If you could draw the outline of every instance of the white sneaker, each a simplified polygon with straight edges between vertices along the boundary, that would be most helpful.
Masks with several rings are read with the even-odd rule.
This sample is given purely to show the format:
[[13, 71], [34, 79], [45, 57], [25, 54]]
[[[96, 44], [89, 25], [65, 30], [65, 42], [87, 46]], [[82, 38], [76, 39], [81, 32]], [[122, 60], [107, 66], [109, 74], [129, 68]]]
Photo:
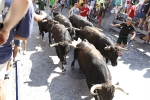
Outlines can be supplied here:
[[23, 55], [26, 55], [26, 51], [23, 51]]

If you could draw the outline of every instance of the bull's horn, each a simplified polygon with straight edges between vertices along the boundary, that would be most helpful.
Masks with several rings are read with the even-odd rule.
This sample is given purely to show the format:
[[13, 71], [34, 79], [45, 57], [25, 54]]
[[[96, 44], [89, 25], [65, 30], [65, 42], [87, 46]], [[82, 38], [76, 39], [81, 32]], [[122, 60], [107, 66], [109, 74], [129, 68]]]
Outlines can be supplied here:
[[94, 90], [98, 89], [102, 89], [102, 84], [95, 84], [97, 85], [93, 85], [90, 90], [91, 94], [94, 95], [99, 95], [96, 93], [94, 93]]
[[110, 50], [111, 46], [108, 46], [103, 49], [107, 50]]
[[72, 44], [70, 44], [68, 45], [74, 48], [76, 48], [76, 46]]
[[59, 43], [55, 43], [51, 45], [49, 46], [52, 47], [58, 46]]
[[73, 28], [76, 30], [82, 30], [78, 28], [77, 28]]
[[119, 49], [122, 50], [128, 51], [128, 49], [120, 47]]
[[67, 31], [69, 28], [66, 28]]
[[42, 22], [47, 22], [47, 20], [42, 20]]
[[119, 90], [123, 92], [127, 95], [129, 95], [129, 94], [125, 92], [122, 88], [118, 87], [115, 87], [115, 90]]

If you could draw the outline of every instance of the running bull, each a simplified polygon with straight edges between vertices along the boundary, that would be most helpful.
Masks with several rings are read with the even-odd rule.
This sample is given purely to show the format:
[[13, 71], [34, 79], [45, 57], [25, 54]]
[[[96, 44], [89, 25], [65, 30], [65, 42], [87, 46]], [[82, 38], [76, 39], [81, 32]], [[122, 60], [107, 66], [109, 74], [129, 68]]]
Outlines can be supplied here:
[[54, 20], [59, 22], [59, 23], [64, 25], [66, 27], [70, 34], [72, 38], [72, 40], [75, 36], [75, 29], [72, 25], [72, 24], [69, 20], [69, 19], [64, 16], [65, 15], [59, 14], [55, 16], [54, 19]]
[[82, 29], [86, 26], [94, 27], [94, 25], [90, 22], [88, 20], [84, 20], [81, 16], [73, 14], [73, 15], [70, 16], [69, 19], [72, 24], [74, 27]]
[[81, 70], [85, 76], [87, 85], [92, 95], [94, 96], [95, 100], [111, 100], [113, 99], [115, 90], [120, 90], [125, 93], [128, 94], [121, 88], [117, 86], [113, 85], [112, 86], [111, 80], [112, 80], [110, 71], [109, 70], [102, 56], [98, 50], [96, 49], [94, 45], [90, 43], [85, 39], [83, 41], [76, 45], [77, 46], [71, 45], [71, 46], [75, 48], [74, 53], [74, 59], [71, 65], [72, 67], [73, 68], [74, 68], [74, 64], [76, 59], [77, 59]]
[[55, 47], [57, 55], [59, 58], [62, 64], [62, 71], [66, 71], [65, 70], [64, 64], [68, 63], [66, 61], [66, 56], [70, 49], [69, 43], [70, 45], [72, 43], [71, 39], [72, 40], [70, 35], [68, 31], [67, 30], [64, 25], [57, 23], [58, 24], [54, 23], [52, 27], [53, 39], [54, 37], [55, 44], [50, 45], [51, 47]]
[[110, 60], [112, 65], [112, 66], [116, 66], [117, 64], [118, 53], [121, 50], [126, 50], [126, 49], [119, 47], [115, 46], [113, 42], [110, 38], [105, 36], [105, 35], [95, 28], [93, 27], [91, 27], [87, 26], [82, 29], [84, 30], [79, 30], [81, 29], [76, 30], [76, 40], [79, 36], [82, 40], [86, 39], [96, 47], [106, 59], [107, 64], [109, 59]]
[[[43, 20], [38, 22], [39, 29], [40, 33], [38, 34], [42, 35], [42, 41], [44, 37], [44, 32], [47, 33], [48, 31], [49, 43], [49, 44], [52, 43], [51, 40], [51, 29], [53, 20], [52, 19], [50, 16], [47, 16], [47, 17], [43, 19]], [[41, 14], [41, 12], [40, 11], [36, 11], [37, 14]]]

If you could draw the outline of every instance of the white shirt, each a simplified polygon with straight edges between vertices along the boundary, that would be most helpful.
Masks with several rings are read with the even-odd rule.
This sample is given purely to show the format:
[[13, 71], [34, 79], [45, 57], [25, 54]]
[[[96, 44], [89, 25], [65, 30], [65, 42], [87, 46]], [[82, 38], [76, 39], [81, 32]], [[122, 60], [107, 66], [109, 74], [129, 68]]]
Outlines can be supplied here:
[[141, 4], [141, 6], [144, 2], [144, 0], [139, 0], [139, 4]]
[[92, 1], [91, 2], [90, 6], [94, 7], [95, 1], [94, 0]]

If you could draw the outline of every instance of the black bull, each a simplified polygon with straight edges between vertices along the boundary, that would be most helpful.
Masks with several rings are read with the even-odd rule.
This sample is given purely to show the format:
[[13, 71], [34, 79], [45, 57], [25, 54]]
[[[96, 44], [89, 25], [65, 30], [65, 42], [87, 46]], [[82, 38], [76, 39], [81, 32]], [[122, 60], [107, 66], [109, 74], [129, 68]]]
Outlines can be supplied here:
[[108, 59], [109, 61], [110, 59], [112, 66], [116, 66], [117, 64], [118, 52], [122, 49], [124, 48], [116, 47], [111, 39], [107, 37], [102, 33], [100, 31], [93, 27], [86, 26], [86, 28], [85, 26], [82, 30], [78, 29], [80, 30], [76, 30], [76, 40], [79, 36], [82, 40], [85, 39], [86, 39], [96, 47], [106, 59], [107, 64], [108, 63]]
[[[50, 45], [51, 41], [51, 32], [52, 22], [52, 18], [49, 16], [47, 16], [47, 17], [43, 19], [43, 20], [38, 22], [39, 29], [40, 33], [38, 34], [42, 35], [42, 41], [44, 38], [44, 32], [47, 33], [48, 31], [49, 43]], [[41, 12], [40, 11], [36, 11], [37, 14], [41, 14]]]
[[55, 47], [57, 55], [59, 58], [62, 64], [62, 71], [66, 71], [65, 70], [64, 64], [68, 63], [66, 61], [66, 56], [70, 49], [69, 43], [70, 45], [72, 43], [70, 34], [69, 33], [65, 27], [64, 25], [60, 24], [54, 24], [52, 27], [52, 31], [55, 44], [52, 44], [51, 47]]
[[[91, 91], [91, 94], [94, 96], [95, 100], [112, 100], [114, 96], [114, 93], [116, 89], [120, 90], [125, 93], [123, 89], [119, 87], [115, 87], [115, 86], [111, 84], [111, 75], [109, 70], [106, 64], [103, 60], [103, 58], [99, 51], [95, 48], [93, 44], [90, 44], [86, 39], [81, 42], [82, 43], [77, 44], [77, 46], [72, 46], [75, 48], [74, 53], [74, 59], [71, 65], [74, 67], [75, 60], [77, 59], [80, 67], [81, 72], [82, 71], [86, 78], [86, 82], [88, 86], [88, 87]], [[96, 91], [96, 93], [93, 92]], [[93, 85], [95, 86], [92, 86]]]
[[60, 22], [58, 23], [62, 24], [66, 27], [72, 38], [73, 40], [75, 36], [75, 29], [72, 25], [72, 24], [69, 20], [69, 19], [64, 16], [65, 15], [59, 14], [55, 16], [54, 19], [54, 20]]
[[73, 14], [73, 15], [69, 17], [70, 22], [71, 22], [74, 27], [82, 29], [86, 26], [94, 27], [94, 25], [90, 22], [88, 20], [84, 20], [81, 16]]

